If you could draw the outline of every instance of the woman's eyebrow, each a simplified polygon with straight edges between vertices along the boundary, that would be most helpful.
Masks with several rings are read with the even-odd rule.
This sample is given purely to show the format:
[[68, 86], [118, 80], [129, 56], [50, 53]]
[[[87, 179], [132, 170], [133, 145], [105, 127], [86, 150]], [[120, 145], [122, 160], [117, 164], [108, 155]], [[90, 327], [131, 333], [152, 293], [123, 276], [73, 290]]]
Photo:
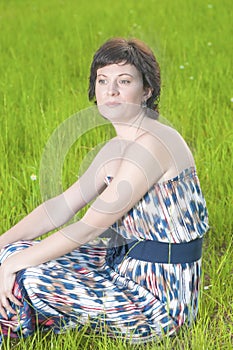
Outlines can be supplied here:
[[133, 75], [129, 73], [122, 73], [120, 74], [118, 75], [120, 76], [122, 76], [126, 75], [132, 77], [133, 77]]
[[[133, 75], [129, 73], [122, 73], [117, 76], [121, 77], [119, 76], [125, 76], [126, 75], [132, 77], [133, 77]], [[102, 73], [98, 73], [100, 74], [97, 74], [97, 77], [101, 76], [106, 77], [108, 76]]]

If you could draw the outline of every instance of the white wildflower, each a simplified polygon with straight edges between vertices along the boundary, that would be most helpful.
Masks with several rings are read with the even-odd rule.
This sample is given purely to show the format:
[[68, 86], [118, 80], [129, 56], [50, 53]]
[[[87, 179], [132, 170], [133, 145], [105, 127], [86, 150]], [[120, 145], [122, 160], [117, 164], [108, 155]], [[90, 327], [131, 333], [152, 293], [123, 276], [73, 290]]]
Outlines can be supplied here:
[[208, 286], [204, 286], [204, 290], [207, 290], [211, 288], [213, 286], [211, 285], [206, 285]]
[[30, 177], [32, 181], [36, 181], [37, 180], [37, 176], [34, 174], [33, 173]]

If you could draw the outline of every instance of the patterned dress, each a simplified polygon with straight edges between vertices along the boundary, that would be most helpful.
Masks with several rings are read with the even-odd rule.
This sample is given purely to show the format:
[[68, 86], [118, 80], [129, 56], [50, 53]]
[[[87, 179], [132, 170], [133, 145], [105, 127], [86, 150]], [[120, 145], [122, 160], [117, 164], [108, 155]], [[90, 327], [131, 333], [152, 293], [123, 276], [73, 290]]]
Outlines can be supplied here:
[[[8, 313], [9, 319], [5, 321], [0, 315], [0, 327], [2, 336], [9, 334], [13, 337], [30, 335], [37, 329], [48, 330], [52, 328], [55, 333], [59, 333], [71, 328], [81, 329], [84, 325], [88, 325], [97, 332], [105, 332], [114, 337], [123, 337], [134, 343], [146, 342], [159, 338], [165, 334], [172, 335], [184, 324], [191, 324], [197, 316], [201, 269], [201, 259], [192, 263], [175, 264], [148, 262], [132, 258], [126, 255], [118, 262], [117, 255], [111, 266], [107, 263], [106, 254], [108, 252], [106, 238], [87, 244], [56, 260], [23, 270], [17, 274], [13, 292], [22, 303], [23, 307], [13, 306], [18, 312], [17, 318]], [[206, 204], [201, 191], [195, 168], [191, 167], [169, 181], [155, 184], [146, 194], [123, 218], [113, 225], [118, 234], [126, 238], [134, 238], [140, 240], [152, 240], [169, 243], [177, 243], [188, 242], [202, 236], [208, 229], [208, 222]], [[0, 263], [13, 253], [37, 243], [22, 241], [5, 247], [0, 253]]]

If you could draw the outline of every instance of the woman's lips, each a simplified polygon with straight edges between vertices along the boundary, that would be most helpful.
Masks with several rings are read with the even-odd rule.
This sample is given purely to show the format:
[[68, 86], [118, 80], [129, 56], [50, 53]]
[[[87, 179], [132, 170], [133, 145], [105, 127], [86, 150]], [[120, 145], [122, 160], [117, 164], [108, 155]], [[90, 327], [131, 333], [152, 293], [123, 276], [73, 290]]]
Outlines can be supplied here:
[[113, 108], [118, 106], [122, 104], [119, 102], [108, 102], [107, 101], [106, 106], [110, 107], [114, 107]]

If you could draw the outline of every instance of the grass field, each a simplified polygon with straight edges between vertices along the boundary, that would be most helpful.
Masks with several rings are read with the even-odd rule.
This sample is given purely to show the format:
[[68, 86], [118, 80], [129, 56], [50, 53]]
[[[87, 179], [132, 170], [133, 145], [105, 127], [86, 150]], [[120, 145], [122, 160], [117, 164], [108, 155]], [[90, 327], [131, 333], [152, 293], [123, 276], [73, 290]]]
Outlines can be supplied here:
[[[1, 0], [0, 5], [0, 172], [0, 234], [8, 229], [41, 202], [41, 196], [39, 176], [44, 148], [54, 130], [70, 116], [91, 106], [87, 96], [89, 69], [93, 54], [98, 47], [107, 39], [114, 36], [137, 37], [146, 42], [154, 51], [160, 63], [163, 83], [160, 112], [184, 137], [193, 151], [203, 191], [207, 201], [211, 228], [205, 238], [203, 257], [203, 276], [199, 315], [197, 323], [191, 329], [182, 331], [175, 339], [165, 339], [158, 345], [140, 346], [145, 349], [169, 349], [216, 350], [231, 349], [233, 342], [233, 315], [232, 246], [233, 162], [232, 151], [233, 143], [232, 120], [233, 93], [232, 82], [232, 6], [230, 0], [175, 0], [119, 1], [49, 0]], [[135, 348], [119, 341], [114, 341], [105, 336], [97, 336], [74, 332], [69, 332], [60, 336], [35, 334], [32, 338], [15, 342], [8, 340], [2, 349], [64, 349], [85, 349], [118, 350]], [[88, 153], [112, 135], [112, 129], [108, 126], [101, 126], [85, 135], [71, 147], [65, 159], [62, 176], [63, 188], [75, 181], [81, 164]]]

